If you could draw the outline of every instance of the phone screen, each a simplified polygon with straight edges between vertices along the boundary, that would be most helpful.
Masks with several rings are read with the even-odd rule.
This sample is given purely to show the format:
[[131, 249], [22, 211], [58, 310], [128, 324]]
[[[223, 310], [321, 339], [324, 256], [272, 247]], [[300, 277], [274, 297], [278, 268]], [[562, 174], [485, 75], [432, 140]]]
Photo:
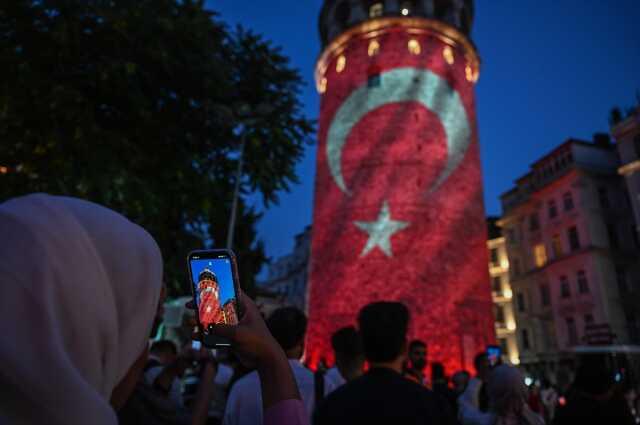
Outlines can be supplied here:
[[487, 356], [491, 367], [498, 365], [501, 359], [501, 348], [498, 346], [488, 346], [487, 349]]
[[238, 312], [236, 298], [236, 288], [234, 276], [235, 266], [234, 256], [227, 251], [221, 250], [219, 251], [204, 251], [191, 253], [188, 259], [194, 296], [197, 308], [198, 318], [204, 332], [206, 332], [210, 325], [219, 324], [227, 324], [234, 325], [238, 323]]

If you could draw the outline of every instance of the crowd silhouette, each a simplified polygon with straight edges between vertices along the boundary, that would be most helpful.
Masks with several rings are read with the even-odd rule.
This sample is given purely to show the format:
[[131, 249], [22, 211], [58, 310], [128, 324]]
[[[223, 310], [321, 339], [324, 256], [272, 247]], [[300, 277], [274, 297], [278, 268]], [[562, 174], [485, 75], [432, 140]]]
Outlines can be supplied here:
[[36, 194], [0, 203], [0, 320], [3, 339], [0, 345], [0, 389], [0, 424], [223, 424], [227, 425], [272, 424], [402, 424], [521, 425], [590, 423], [637, 424], [637, 391], [630, 380], [614, 379], [601, 356], [584, 356], [570, 387], [555, 386], [547, 380], [527, 386], [521, 370], [507, 364], [490, 365], [486, 352], [475, 356], [475, 372], [459, 370], [448, 377], [442, 363], [429, 359], [426, 342], [406, 339], [411, 319], [408, 308], [399, 302], [383, 301], [363, 306], [352, 326], [339, 329], [330, 337], [336, 363], [313, 371], [303, 365], [307, 317], [295, 307], [281, 307], [264, 319], [251, 299], [242, 293], [239, 298], [243, 313], [239, 325], [215, 325], [211, 331], [232, 341], [232, 349], [211, 351], [192, 341], [149, 341], [163, 317], [162, 257], [151, 235], [116, 212], [79, 199]]

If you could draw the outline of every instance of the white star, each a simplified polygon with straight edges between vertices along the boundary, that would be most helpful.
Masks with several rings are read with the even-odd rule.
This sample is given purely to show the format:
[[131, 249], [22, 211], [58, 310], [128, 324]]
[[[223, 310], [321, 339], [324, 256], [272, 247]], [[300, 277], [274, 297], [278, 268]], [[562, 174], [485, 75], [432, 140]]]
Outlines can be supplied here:
[[376, 221], [372, 222], [367, 222], [355, 221], [354, 224], [360, 229], [368, 233], [369, 237], [367, 242], [360, 256], [363, 257], [376, 247], [379, 247], [387, 257], [393, 257], [391, 242], [391, 237], [395, 233], [409, 226], [409, 222], [397, 221], [392, 220], [389, 207], [388, 202], [384, 201], [382, 208]]

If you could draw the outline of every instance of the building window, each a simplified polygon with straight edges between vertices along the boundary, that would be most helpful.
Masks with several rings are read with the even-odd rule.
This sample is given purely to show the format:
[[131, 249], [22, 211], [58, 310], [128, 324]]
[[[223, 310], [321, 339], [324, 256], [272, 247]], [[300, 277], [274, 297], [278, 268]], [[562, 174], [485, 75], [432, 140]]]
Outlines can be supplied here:
[[598, 190], [598, 196], [600, 204], [600, 206], [604, 209], [609, 209], [610, 205], [608, 194], [606, 187], [599, 187]]
[[415, 55], [419, 55], [421, 52], [421, 48], [420, 44], [417, 40], [413, 39], [410, 39], [408, 43], [408, 49], [411, 54]]
[[562, 255], [562, 245], [560, 235], [556, 234], [552, 236], [552, 240], [551, 242], [554, 259], [559, 259]]
[[497, 277], [493, 277], [492, 284], [492, 289], [494, 293], [498, 294], [502, 294], [502, 280], [500, 276], [495, 276]]
[[619, 242], [617, 230], [616, 225], [613, 223], [608, 223], [606, 227], [607, 227], [607, 231], [609, 238], [610, 243], [610, 247], [615, 249], [619, 247]]
[[547, 260], [546, 250], [544, 244], [536, 244], [533, 249], [534, 253], [534, 258], [536, 267], [542, 267], [546, 264]]
[[498, 324], [502, 326], [504, 325], [505, 319], [504, 308], [505, 307], [497, 305], [499, 306], [495, 306], [495, 319]]
[[538, 213], [534, 213], [530, 215], [529, 220], [529, 230], [533, 232], [539, 230], [540, 225], [539, 222]]
[[572, 194], [571, 192], [566, 192], [563, 196], [563, 201], [564, 209], [565, 211], [569, 211], [573, 209], [574, 207], [573, 199]]
[[369, 16], [370, 18], [374, 18], [382, 16], [384, 12], [384, 6], [383, 2], [377, 2], [373, 4], [372, 4], [369, 9]]
[[578, 336], [576, 324], [574, 318], [570, 317], [567, 317], [566, 320], [568, 339], [569, 346], [570, 345], [576, 345], [578, 342]]
[[592, 314], [585, 314], [584, 317], [585, 327], [594, 323], [594, 318]]
[[508, 358], [509, 357], [509, 353], [507, 341], [505, 338], [499, 338], [499, 347], [500, 345], [502, 355], [507, 357]]
[[526, 307], [525, 304], [524, 294], [520, 292], [519, 291], [516, 295], [516, 301], [517, 307], [519, 312], [525, 312]]
[[569, 282], [567, 276], [561, 276], [560, 279], [560, 288], [561, 298], [570, 298], [571, 294]]
[[616, 266], [615, 271], [616, 275], [616, 279], [620, 294], [625, 294], [629, 292], [629, 285], [628, 285], [626, 269], [624, 266]]
[[491, 265], [494, 266], [498, 265], [499, 264], [498, 253], [498, 249], [496, 248], [491, 248], [490, 251], [490, 257]]
[[550, 219], [556, 218], [558, 214], [557, 208], [555, 200], [550, 200], [548, 203], [548, 215]]
[[550, 289], [548, 284], [546, 283], [540, 285], [540, 292], [541, 302], [542, 306], [549, 306], [551, 302]]
[[626, 316], [627, 325], [631, 342], [636, 343], [640, 341], [640, 321], [636, 315], [632, 312], [628, 312], [625, 316]]
[[530, 349], [530, 344], [528, 331], [526, 329], [522, 329], [521, 332], [521, 339], [523, 350], [527, 350]]
[[515, 276], [519, 276], [521, 272], [520, 263], [519, 259], [514, 259], [513, 261], [512, 276], [517, 277]]
[[574, 226], [568, 229], [568, 234], [569, 244], [571, 251], [575, 251], [580, 249], [580, 242], [577, 227]]
[[580, 269], [577, 273], [578, 291], [581, 294], [586, 294], [590, 292], [588, 282], [585, 271]]

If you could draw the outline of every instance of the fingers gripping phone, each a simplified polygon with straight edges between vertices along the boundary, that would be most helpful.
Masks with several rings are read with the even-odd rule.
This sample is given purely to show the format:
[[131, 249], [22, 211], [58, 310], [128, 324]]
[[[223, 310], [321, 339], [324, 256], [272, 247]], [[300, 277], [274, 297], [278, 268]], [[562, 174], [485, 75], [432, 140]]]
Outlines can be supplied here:
[[216, 324], [237, 325], [240, 314], [238, 306], [239, 283], [236, 258], [232, 250], [219, 249], [195, 251], [190, 253], [187, 260], [194, 302], [196, 306], [196, 316], [202, 339], [203, 346], [210, 348], [231, 346], [229, 339], [214, 335], [211, 331], [212, 326]]

